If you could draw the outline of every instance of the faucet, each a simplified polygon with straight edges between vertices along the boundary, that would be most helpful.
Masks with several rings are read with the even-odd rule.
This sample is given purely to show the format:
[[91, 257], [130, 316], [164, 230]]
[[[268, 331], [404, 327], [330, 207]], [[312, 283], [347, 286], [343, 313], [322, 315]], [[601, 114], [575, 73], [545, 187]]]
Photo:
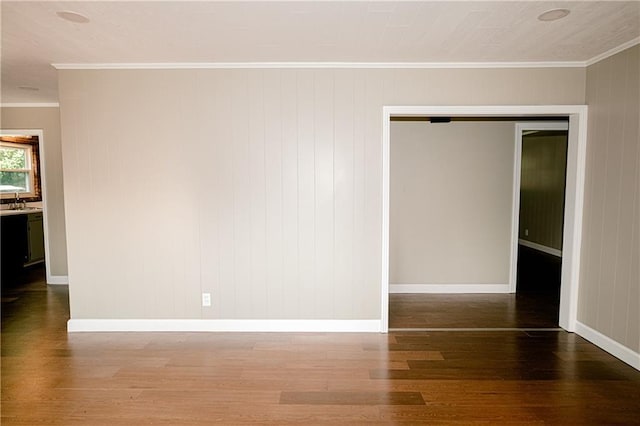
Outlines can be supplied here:
[[19, 193], [17, 192], [15, 192], [15, 199], [14, 203], [9, 207], [14, 210], [20, 210], [25, 208], [27, 206], [26, 205], [25, 201], [21, 201], [19, 197]]

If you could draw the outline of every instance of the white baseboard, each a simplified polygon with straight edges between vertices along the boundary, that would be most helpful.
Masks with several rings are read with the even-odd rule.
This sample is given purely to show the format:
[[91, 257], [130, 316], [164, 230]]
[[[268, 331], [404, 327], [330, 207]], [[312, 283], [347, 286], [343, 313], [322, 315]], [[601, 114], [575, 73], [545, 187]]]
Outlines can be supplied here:
[[576, 324], [576, 334], [577, 334], [618, 358], [636, 369], [640, 370], [640, 354], [606, 336], [586, 325], [578, 321]]
[[46, 280], [48, 285], [67, 285], [68, 283], [68, 276], [58, 275], [49, 275]]
[[510, 288], [509, 284], [389, 284], [389, 293], [423, 293], [446, 294], [469, 293], [510, 293]]
[[70, 319], [67, 324], [67, 332], [381, 332], [381, 320], [233, 320], [211, 319]]
[[559, 257], [562, 257], [562, 251], [557, 249], [546, 246], [536, 243], [521, 239], [519, 239], [517, 243], [526, 247]]

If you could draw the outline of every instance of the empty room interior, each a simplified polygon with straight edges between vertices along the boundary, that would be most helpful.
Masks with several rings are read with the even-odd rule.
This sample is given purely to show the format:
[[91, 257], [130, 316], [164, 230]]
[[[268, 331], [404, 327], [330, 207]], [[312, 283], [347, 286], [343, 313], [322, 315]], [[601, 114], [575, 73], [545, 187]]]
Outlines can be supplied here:
[[129, 1], [1, 1], [0, 184], [2, 298], [1, 313], [1, 421], [3, 425], [70, 424], [636, 424], [640, 413], [640, 1]]
[[559, 326], [559, 319], [568, 121], [566, 117], [494, 117], [490, 119], [478, 117], [399, 117], [392, 119], [390, 150], [390, 289], [391, 295], [389, 327], [393, 329], [456, 328], [553, 328]]

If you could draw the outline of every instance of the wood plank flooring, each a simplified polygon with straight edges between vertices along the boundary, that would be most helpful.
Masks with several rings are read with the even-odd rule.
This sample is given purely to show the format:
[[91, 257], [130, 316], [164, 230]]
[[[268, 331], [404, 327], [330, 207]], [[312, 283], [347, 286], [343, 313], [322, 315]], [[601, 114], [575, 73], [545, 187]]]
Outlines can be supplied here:
[[558, 328], [558, 304], [546, 294], [389, 294], [389, 327], [393, 329], [438, 328]]
[[640, 373], [574, 334], [558, 331], [454, 331], [368, 333], [66, 333], [65, 324], [68, 317], [67, 288], [34, 281], [13, 289], [5, 289], [2, 294], [1, 425], [90, 425], [307, 424], [483, 424], [561, 424], [640, 424]]
[[390, 294], [389, 325], [392, 329], [441, 328], [557, 328], [559, 317], [561, 258], [540, 252], [523, 246], [519, 246], [518, 255], [517, 294]]

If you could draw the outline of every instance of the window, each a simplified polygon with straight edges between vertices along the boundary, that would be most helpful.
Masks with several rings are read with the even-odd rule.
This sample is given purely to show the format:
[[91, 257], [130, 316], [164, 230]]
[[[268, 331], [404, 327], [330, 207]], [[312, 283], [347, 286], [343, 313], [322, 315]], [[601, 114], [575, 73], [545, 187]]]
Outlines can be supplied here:
[[4, 202], [14, 199], [16, 192], [20, 199], [28, 201], [37, 201], [41, 200], [39, 173], [38, 142], [37, 137], [3, 137], [0, 140], [0, 195]]

